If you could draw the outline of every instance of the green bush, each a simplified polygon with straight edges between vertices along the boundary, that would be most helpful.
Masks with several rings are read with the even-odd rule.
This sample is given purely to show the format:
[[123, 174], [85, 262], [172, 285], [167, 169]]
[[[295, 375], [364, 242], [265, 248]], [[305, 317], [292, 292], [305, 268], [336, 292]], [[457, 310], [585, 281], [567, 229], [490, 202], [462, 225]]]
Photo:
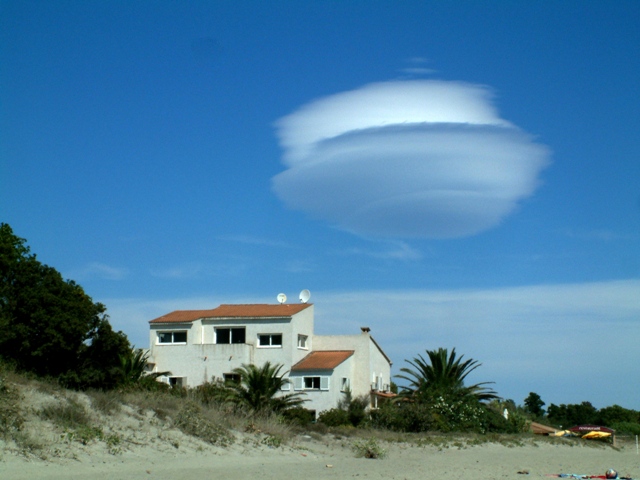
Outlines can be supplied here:
[[50, 421], [61, 427], [69, 429], [76, 429], [84, 427], [89, 427], [91, 423], [90, 417], [84, 406], [71, 399], [65, 401], [53, 403], [45, 406], [41, 409], [40, 414], [42, 418]]
[[367, 440], [359, 440], [355, 442], [352, 446], [352, 448], [357, 457], [362, 457], [372, 459], [377, 459], [382, 458], [386, 455], [386, 451], [381, 447], [379, 446], [377, 442], [374, 438], [371, 438]]
[[379, 409], [371, 411], [370, 416], [370, 423], [373, 428], [383, 429], [401, 432], [424, 432], [436, 429], [437, 422], [428, 406], [421, 404], [401, 401], [399, 402], [391, 402], [383, 404]]
[[291, 424], [302, 426], [307, 426], [315, 421], [315, 412], [311, 410], [306, 409], [302, 407], [297, 407], [286, 410], [281, 414], [283, 419]]
[[640, 435], [640, 424], [632, 422], [620, 422], [611, 424], [611, 428], [615, 430], [617, 434], [621, 434]]
[[14, 438], [17, 432], [21, 430], [24, 423], [24, 419], [21, 407], [21, 396], [15, 387], [9, 384], [4, 376], [0, 375], [0, 437], [7, 438]]
[[319, 414], [318, 421], [329, 427], [333, 427], [351, 425], [351, 422], [349, 418], [349, 413], [345, 410], [337, 408], [335, 408], [328, 410], [324, 411]]

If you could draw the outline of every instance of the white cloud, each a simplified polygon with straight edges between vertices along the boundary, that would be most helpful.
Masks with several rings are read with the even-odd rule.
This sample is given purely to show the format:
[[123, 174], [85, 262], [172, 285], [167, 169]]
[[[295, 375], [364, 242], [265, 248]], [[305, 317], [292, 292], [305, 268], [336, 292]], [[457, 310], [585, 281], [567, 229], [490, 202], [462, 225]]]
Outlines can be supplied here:
[[155, 269], [150, 272], [152, 276], [159, 278], [180, 280], [197, 278], [202, 275], [205, 268], [201, 265], [193, 263], [157, 269]]
[[387, 243], [387, 249], [382, 251], [369, 249], [353, 248], [348, 250], [349, 254], [363, 255], [375, 258], [387, 260], [413, 261], [423, 259], [423, 254], [406, 243], [401, 241]]
[[491, 102], [491, 94], [485, 87], [457, 82], [429, 81], [407, 81], [372, 84], [357, 90], [338, 94], [312, 102], [277, 122], [278, 135], [285, 150], [283, 160], [288, 169], [272, 179], [274, 192], [291, 208], [302, 210], [358, 234], [388, 237], [427, 237], [444, 238], [471, 235], [494, 226], [515, 209], [519, 200], [532, 194], [538, 183], [538, 173], [548, 163], [547, 148], [533, 142], [532, 137], [499, 117]]
[[88, 264], [83, 268], [77, 271], [71, 273], [70, 278], [78, 279], [82, 280], [87, 279], [97, 278], [111, 280], [120, 280], [124, 278], [129, 274], [128, 270], [124, 268], [115, 267], [99, 262], [93, 262]]

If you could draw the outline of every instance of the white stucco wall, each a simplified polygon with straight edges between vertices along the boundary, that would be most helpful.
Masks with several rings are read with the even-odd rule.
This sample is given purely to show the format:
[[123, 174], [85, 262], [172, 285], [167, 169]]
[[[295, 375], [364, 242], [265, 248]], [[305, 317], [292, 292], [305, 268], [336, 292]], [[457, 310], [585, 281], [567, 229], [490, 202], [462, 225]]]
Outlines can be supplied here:
[[[336, 407], [339, 401], [345, 398], [345, 393], [341, 390], [342, 382], [342, 378], [347, 378], [352, 381], [354, 374], [354, 359], [352, 355], [333, 370], [310, 370], [291, 372], [289, 377], [292, 382], [292, 391], [305, 393], [305, 397], [308, 401], [304, 403], [304, 408], [315, 410], [317, 415], [324, 411]], [[297, 389], [293, 388], [295, 383], [295, 377], [316, 377], [314, 376], [329, 377], [329, 381], [328, 390], [315, 390]]]
[[371, 384], [376, 381], [376, 378], [381, 377], [380, 383], [383, 385], [390, 384], [391, 378], [391, 365], [373, 341], [368, 333], [360, 333], [362, 334], [350, 335], [314, 336], [314, 350], [355, 350], [354, 356], [354, 377], [351, 383], [351, 387], [353, 396], [369, 395], [371, 389]]
[[[280, 373], [285, 373], [296, 363], [308, 354], [312, 345], [313, 329], [313, 304], [291, 317], [267, 318], [239, 318], [203, 319], [187, 323], [150, 324], [150, 361], [155, 363], [154, 371], [170, 371], [172, 376], [186, 378], [185, 386], [193, 387], [220, 377], [245, 364], [263, 365], [266, 361], [284, 366]], [[215, 344], [215, 329], [219, 327], [245, 327], [245, 344]], [[158, 344], [158, 332], [187, 331], [187, 344]], [[258, 334], [282, 334], [282, 347], [258, 347]], [[307, 336], [307, 349], [298, 348], [298, 334]]]

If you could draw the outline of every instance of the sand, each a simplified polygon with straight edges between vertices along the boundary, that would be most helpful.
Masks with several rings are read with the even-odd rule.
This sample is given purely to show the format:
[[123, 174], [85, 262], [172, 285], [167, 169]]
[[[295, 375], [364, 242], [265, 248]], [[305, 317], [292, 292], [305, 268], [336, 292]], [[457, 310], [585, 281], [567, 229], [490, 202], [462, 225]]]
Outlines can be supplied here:
[[573, 439], [559, 439], [552, 442], [529, 442], [524, 446], [511, 447], [496, 443], [462, 447], [419, 446], [400, 443], [378, 442], [388, 451], [383, 459], [356, 458], [352, 449], [353, 438], [335, 438], [332, 434], [321, 437], [297, 436], [288, 445], [275, 448], [257, 444], [247, 437], [229, 447], [214, 447], [194, 441], [170, 450], [165, 446], [135, 446], [116, 454], [107, 453], [102, 445], [84, 446], [69, 458], [63, 455], [45, 460], [4, 453], [0, 461], [0, 476], [1, 480], [70, 479], [172, 479], [306, 479], [341, 478], [394, 479], [504, 479], [548, 478], [548, 474], [570, 473], [601, 476], [609, 468], [614, 468], [622, 475], [640, 479], [640, 456], [633, 441], [621, 441], [616, 449], [607, 445], [589, 444]]

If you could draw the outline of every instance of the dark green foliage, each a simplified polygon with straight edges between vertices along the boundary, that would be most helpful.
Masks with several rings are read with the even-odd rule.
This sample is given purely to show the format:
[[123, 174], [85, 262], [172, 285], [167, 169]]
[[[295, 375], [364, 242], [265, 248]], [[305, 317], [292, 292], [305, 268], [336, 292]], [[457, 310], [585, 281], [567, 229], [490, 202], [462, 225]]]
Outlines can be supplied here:
[[303, 426], [307, 426], [315, 421], [315, 412], [311, 410], [306, 409], [302, 407], [295, 407], [284, 411], [281, 415], [288, 422], [295, 425]]
[[548, 409], [547, 416], [548, 420], [555, 426], [566, 428], [570, 428], [577, 425], [588, 424], [595, 424], [610, 427], [620, 434], [640, 434], [640, 412], [633, 410], [624, 408], [618, 405], [609, 406], [598, 410], [589, 402], [586, 401], [579, 404], [563, 404], [559, 405], [551, 404]]
[[421, 355], [408, 362], [413, 368], [401, 368], [402, 375], [396, 376], [409, 383], [401, 388], [399, 400], [394, 405], [388, 407], [371, 419], [374, 424], [381, 425], [387, 424], [391, 429], [415, 432], [434, 430], [445, 432], [458, 431], [468, 431], [485, 432], [491, 430], [496, 422], [500, 423], [500, 419], [494, 419], [494, 414], [483, 402], [498, 398], [494, 391], [484, 387], [488, 382], [465, 386], [464, 379], [481, 364], [472, 359], [463, 361], [463, 356], [458, 358], [454, 349], [449, 353], [448, 349], [440, 348], [436, 350], [427, 350], [428, 362]]
[[227, 382], [225, 385], [228, 391], [227, 400], [241, 407], [246, 408], [253, 413], [279, 413], [290, 408], [301, 406], [304, 401], [302, 393], [281, 394], [281, 388], [290, 381], [280, 374], [283, 365], [272, 365], [267, 361], [261, 368], [251, 364], [245, 364], [241, 367], [234, 369], [233, 373], [240, 377], [240, 382]]
[[343, 399], [339, 402], [337, 407], [326, 411], [321, 412], [318, 418], [318, 422], [330, 427], [345, 426], [350, 426], [357, 427], [362, 426], [367, 418], [368, 397], [364, 396], [353, 398], [350, 390], [347, 390]]
[[421, 403], [404, 401], [383, 403], [379, 408], [370, 412], [370, 423], [373, 428], [404, 432], [424, 432], [436, 429], [437, 422], [429, 406]]
[[21, 370], [58, 378], [66, 385], [76, 388], [111, 388], [118, 383], [119, 354], [129, 349], [129, 342], [123, 332], [114, 332], [109, 324], [104, 305], [93, 302], [80, 286], [70, 280], [66, 280], [53, 268], [40, 263], [25, 244], [25, 240], [14, 235], [9, 225], [0, 223], [0, 354], [5, 359], [13, 362]]
[[130, 348], [118, 354], [119, 363], [118, 368], [115, 372], [119, 379], [119, 385], [126, 388], [130, 388], [134, 387], [147, 390], [157, 390], [168, 387], [164, 384], [157, 381], [158, 377], [170, 375], [169, 371], [161, 372], [147, 372], [147, 366], [149, 354], [142, 349]]
[[480, 401], [495, 399], [497, 396], [494, 391], [483, 386], [492, 382], [484, 382], [468, 386], [463, 385], [465, 378], [473, 371], [481, 365], [473, 359], [463, 361], [463, 356], [456, 358], [455, 348], [449, 353], [444, 347], [437, 350], [427, 350], [428, 362], [420, 355], [412, 360], [406, 360], [413, 368], [404, 367], [400, 369], [403, 374], [396, 377], [408, 382], [408, 385], [401, 387], [401, 396], [418, 401], [430, 401], [434, 398], [443, 395], [461, 397], [471, 396]]
[[614, 405], [603, 408], [598, 411], [598, 419], [597, 423], [604, 426], [611, 426], [618, 423], [640, 423], [640, 412], [624, 408], [618, 405]]
[[616, 431], [617, 434], [636, 435], [640, 436], [640, 422], [615, 422], [607, 425], [608, 426]]
[[542, 417], [546, 411], [542, 407], [546, 404], [536, 392], [530, 392], [526, 399], [524, 400], [525, 410], [529, 413], [535, 417]]
[[344, 426], [351, 425], [348, 412], [346, 410], [338, 408], [334, 408], [321, 412], [318, 417], [318, 422], [330, 427]]
[[560, 426], [567, 428], [582, 424], [595, 424], [598, 420], [598, 411], [591, 403], [586, 401], [579, 404], [562, 404], [558, 406], [554, 404], [549, 405], [547, 416], [549, 420], [553, 425]]

